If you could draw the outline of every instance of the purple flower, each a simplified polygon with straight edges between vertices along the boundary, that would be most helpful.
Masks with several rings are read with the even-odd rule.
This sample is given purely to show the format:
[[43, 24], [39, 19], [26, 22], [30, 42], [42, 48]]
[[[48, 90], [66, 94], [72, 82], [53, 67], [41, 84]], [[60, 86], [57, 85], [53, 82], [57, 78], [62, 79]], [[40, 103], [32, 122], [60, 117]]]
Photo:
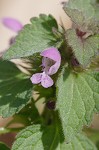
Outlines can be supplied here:
[[[17, 20], [13, 18], [3, 18], [2, 21], [3, 25], [10, 29], [11, 30], [17, 33], [23, 28], [23, 25]], [[9, 44], [12, 45], [15, 41], [15, 37], [13, 37], [9, 40]]]
[[61, 62], [61, 57], [59, 52], [56, 48], [52, 47], [50, 48], [49, 48], [43, 51], [43, 53], [42, 51], [40, 55], [43, 56], [42, 62], [43, 72], [41, 73], [37, 73], [33, 75], [30, 79], [31, 80], [33, 84], [37, 84], [41, 83], [41, 85], [45, 88], [51, 87], [54, 83], [50, 76], [51, 75], [55, 74], [58, 70], [60, 66]]
[[5, 26], [10, 29], [18, 33], [23, 27], [23, 25], [17, 20], [13, 18], [3, 18], [3, 20], [2, 21]]
[[[4, 26], [17, 33], [23, 28], [23, 25], [17, 20], [13, 18], [4, 18], [1, 20]], [[10, 47], [13, 43], [15, 43], [16, 36], [12, 37], [9, 39], [9, 43]], [[7, 49], [5, 51], [4, 49], [2, 53], [0, 53], [0, 57], [2, 57], [2, 56]]]

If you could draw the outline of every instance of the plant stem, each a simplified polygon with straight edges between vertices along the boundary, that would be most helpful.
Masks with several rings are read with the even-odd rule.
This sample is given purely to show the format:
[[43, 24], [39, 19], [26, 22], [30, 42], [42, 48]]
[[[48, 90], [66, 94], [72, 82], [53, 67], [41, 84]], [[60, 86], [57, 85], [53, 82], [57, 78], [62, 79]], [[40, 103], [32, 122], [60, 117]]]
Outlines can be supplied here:
[[23, 129], [22, 127], [18, 128], [9, 128], [1, 127], [0, 130], [0, 134], [4, 134], [12, 132], [18, 132]]

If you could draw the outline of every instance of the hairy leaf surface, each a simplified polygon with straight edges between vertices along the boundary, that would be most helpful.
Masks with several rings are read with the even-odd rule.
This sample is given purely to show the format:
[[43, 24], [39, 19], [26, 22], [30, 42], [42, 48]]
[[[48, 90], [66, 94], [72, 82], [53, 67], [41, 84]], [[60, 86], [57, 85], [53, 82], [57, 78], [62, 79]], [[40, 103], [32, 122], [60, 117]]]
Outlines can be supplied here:
[[93, 113], [99, 110], [99, 73], [97, 72], [90, 72], [75, 74], [77, 73], [70, 73], [68, 69], [65, 69], [61, 74], [57, 82], [57, 109], [59, 110], [60, 116], [61, 122], [62, 120], [63, 131], [66, 139], [72, 139], [72, 137], [78, 133], [84, 125], [88, 125], [87, 126], [91, 123], [93, 115]]
[[55, 29], [58, 30], [58, 26], [56, 21], [50, 14], [49, 16], [45, 15], [40, 15], [39, 18], [35, 17], [30, 20], [31, 22], [31, 24], [25, 25], [22, 30], [17, 37], [15, 42], [9, 49], [5, 54], [4, 57], [6, 59], [18, 58], [23, 57], [27, 57], [33, 55], [35, 53], [40, 52], [45, 49], [53, 46], [58, 47], [60, 44], [61, 43], [59, 38], [53, 33], [53, 28], [57, 28]]

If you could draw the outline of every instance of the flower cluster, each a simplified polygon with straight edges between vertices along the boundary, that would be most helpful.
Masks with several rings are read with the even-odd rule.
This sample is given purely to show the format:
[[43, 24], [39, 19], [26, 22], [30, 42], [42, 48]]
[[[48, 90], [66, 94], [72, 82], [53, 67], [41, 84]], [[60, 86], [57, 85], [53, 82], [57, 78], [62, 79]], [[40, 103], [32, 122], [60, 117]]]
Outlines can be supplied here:
[[45, 88], [51, 87], [54, 83], [51, 77], [50, 76], [56, 73], [58, 70], [60, 66], [61, 62], [61, 57], [59, 52], [56, 48], [53, 47], [49, 48], [43, 51], [43, 53], [42, 51], [40, 55], [43, 56], [42, 63], [42, 69], [43, 67], [42, 71], [44, 72], [40, 73], [32, 74], [34, 75], [30, 78], [33, 84], [37, 84], [41, 83], [41, 85]]

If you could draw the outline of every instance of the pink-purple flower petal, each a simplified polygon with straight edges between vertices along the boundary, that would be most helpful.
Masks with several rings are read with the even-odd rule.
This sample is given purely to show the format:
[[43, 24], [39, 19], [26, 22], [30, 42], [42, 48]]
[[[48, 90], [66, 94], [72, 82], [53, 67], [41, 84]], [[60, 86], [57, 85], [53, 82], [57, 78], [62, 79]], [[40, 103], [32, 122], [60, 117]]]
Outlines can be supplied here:
[[48, 76], [47, 73], [46, 75], [44, 71], [43, 73], [41, 81], [41, 85], [45, 88], [48, 88], [52, 86], [54, 83], [50, 76]]
[[45, 68], [43, 69], [48, 75], [52, 75], [55, 74], [58, 70], [60, 66], [61, 62], [61, 56], [59, 52], [56, 48], [52, 47], [53, 48], [49, 48], [45, 50], [42, 52], [41, 51], [41, 56], [43, 56], [42, 62], [42, 66]]
[[58, 70], [60, 66], [60, 62], [56, 62], [55, 64], [51, 66], [48, 72], [48, 75], [52, 75], [56, 73]]
[[41, 81], [42, 77], [42, 73], [36, 73], [35, 75], [34, 73], [30, 79], [33, 84], [39, 84]]
[[19, 32], [23, 27], [23, 25], [17, 20], [13, 18], [3, 18], [3, 20], [2, 21], [5, 26], [10, 29], [16, 32]]
[[49, 48], [43, 51], [43, 53], [42, 51], [40, 55], [44, 57], [50, 58], [51, 59], [57, 62], [57, 61], [61, 61], [61, 57], [59, 52], [56, 48], [52, 47], [50, 48]]

